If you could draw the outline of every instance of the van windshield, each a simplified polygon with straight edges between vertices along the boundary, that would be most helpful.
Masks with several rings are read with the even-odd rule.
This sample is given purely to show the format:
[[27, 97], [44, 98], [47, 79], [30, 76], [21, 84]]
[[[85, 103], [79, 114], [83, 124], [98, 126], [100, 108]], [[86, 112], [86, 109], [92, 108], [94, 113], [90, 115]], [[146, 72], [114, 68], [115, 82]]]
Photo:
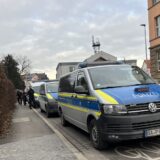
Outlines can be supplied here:
[[46, 86], [48, 94], [49, 93], [54, 92], [58, 92], [58, 82], [53, 82], [55, 83], [48, 83]]
[[120, 87], [136, 85], [152, 84], [155, 83], [152, 79], [152, 78], [147, 75], [144, 71], [139, 68], [135, 66], [123, 65], [115, 66], [111, 65], [113, 66], [109, 66], [92, 68], [89, 69], [89, 73], [94, 87], [96, 89]]

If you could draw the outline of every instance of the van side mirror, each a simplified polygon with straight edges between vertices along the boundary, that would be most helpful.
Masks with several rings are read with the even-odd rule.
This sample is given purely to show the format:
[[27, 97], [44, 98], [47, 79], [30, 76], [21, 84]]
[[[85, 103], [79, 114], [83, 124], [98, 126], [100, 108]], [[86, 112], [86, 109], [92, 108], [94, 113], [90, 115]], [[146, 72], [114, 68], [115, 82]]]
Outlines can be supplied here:
[[89, 91], [87, 90], [82, 86], [76, 86], [75, 89], [75, 93], [84, 94], [89, 94]]

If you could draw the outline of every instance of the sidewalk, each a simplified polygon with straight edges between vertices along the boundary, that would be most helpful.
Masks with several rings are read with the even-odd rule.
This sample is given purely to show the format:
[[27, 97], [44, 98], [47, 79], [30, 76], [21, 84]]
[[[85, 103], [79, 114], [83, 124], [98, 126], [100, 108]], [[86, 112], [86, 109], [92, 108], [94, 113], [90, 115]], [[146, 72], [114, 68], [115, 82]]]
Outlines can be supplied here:
[[39, 117], [31, 110], [27, 107], [21, 106], [17, 106], [16, 113], [15, 111], [12, 127], [10, 133], [5, 137], [0, 137], [0, 160], [76, 160], [76, 158], [74, 155], [65, 145], [53, 131], [51, 131]]

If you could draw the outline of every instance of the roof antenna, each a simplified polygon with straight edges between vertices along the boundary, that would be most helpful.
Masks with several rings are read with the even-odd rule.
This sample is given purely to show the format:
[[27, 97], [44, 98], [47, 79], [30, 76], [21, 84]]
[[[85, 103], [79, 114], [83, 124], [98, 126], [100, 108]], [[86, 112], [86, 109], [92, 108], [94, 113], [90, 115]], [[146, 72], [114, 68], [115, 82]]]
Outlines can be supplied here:
[[94, 40], [94, 36], [92, 36], [92, 46], [95, 54], [99, 52], [100, 51], [100, 47], [101, 45], [99, 40], [98, 37], [96, 43]]

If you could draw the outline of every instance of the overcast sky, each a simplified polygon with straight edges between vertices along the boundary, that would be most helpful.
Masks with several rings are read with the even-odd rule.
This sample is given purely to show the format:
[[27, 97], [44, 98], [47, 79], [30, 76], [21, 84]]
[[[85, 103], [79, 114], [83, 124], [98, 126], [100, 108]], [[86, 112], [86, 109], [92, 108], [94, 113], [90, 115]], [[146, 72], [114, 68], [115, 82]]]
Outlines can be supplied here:
[[141, 65], [142, 61], [145, 57], [144, 44], [144, 35], [143, 28], [139, 26], [142, 23], [148, 23], [147, 10], [147, 0], [0, 0], [0, 58], [7, 54], [13, 54], [17, 56], [22, 55], [26, 55], [32, 62], [32, 72], [46, 72], [50, 78], [54, 78], [56, 73], [56, 67], [59, 62], [76, 61], [82, 61], [94, 53], [91, 46], [91, 36], [94, 35], [101, 40], [101, 50], [111, 54], [120, 58], [133, 59], [139, 59], [138, 64]]

